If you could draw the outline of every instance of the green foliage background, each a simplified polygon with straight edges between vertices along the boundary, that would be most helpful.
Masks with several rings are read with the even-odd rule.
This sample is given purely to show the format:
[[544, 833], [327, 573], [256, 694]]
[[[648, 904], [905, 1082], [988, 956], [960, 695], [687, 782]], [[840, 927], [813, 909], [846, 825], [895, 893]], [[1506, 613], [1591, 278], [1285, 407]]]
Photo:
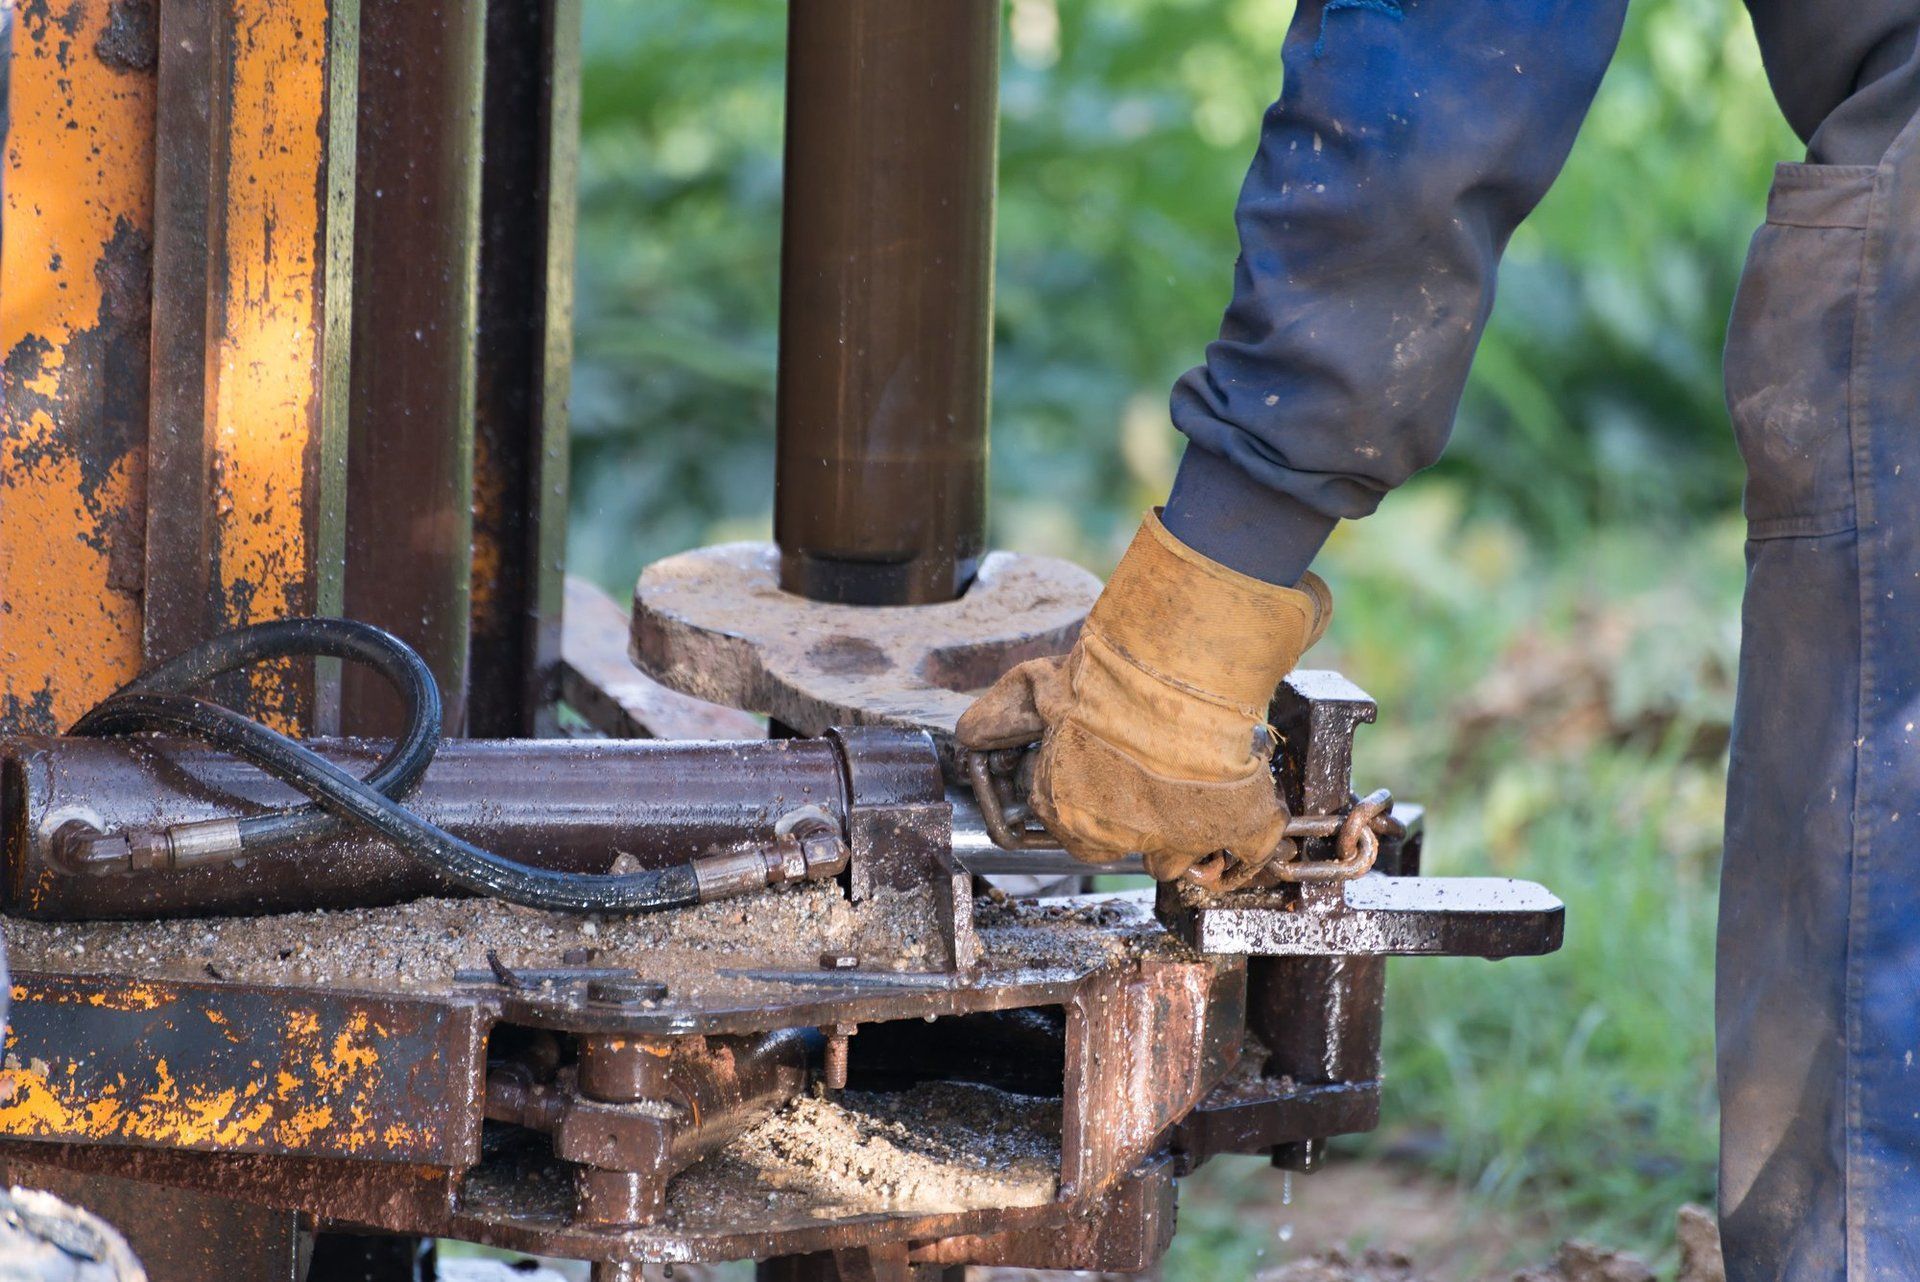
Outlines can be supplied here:
[[[1325, 559], [1343, 614], [1318, 661], [1348, 670], [1383, 701], [1362, 771], [1435, 806], [1434, 867], [1539, 876], [1569, 900], [1568, 949], [1546, 962], [1398, 965], [1390, 1005], [1388, 1126], [1374, 1145], [1457, 1181], [1491, 1212], [1547, 1216], [1557, 1229], [1662, 1250], [1677, 1201], [1712, 1197], [1711, 921], [1739, 580], [1739, 479], [1717, 373], [1725, 316], [1773, 162], [1800, 150], [1775, 110], [1738, 0], [1636, 0], [1622, 49], [1562, 180], [1510, 247], [1498, 304], [1447, 459], [1368, 520], [1338, 532]], [[1010, 0], [1004, 81], [993, 467], [995, 542], [1110, 567], [1143, 507], [1162, 498], [1180, 447], [1164, 416], [1167, 388], [1211, 338], [1231, 283], [1233, 205], [1264, 107], [1278, 92], [1285, 0]], [[769, 524], [784, 10], [779, 0], [588, 0], [578, 296], [572, 564], [621, 591], [648, 559], [719, 538], [763, 535]], [[1189, 1210], [1171, 1276], [1236, 1276], [1270, 1246], [1204, 1201]]]

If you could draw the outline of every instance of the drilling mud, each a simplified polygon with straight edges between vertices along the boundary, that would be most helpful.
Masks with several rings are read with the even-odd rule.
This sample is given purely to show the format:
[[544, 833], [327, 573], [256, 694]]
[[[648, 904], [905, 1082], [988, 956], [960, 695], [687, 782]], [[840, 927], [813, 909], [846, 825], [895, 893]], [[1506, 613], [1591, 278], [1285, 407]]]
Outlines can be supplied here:
[[759, 1181], [771, 1187], [843, 1203], [836, 1215], [868, 1210], [925, 1213], [1042, 1205], [1052, 1200], [1057, 1187], [1060, 1156], [1060, 1101], [1019, 1096], [984, 1086], [956, 1083], [926, 1083], [900, 1093], [843, 1092], [838, 1098], [802, 1097], [730, 1147], [727, 1155], [751, 1168]]
[[[546, 971], [567, 967], [623, 968], [693, 1002], [707, 995], [738, 995], [761, 972], [819, 975], [823, 956], [852, 957], [859, 970], [878, 974], [939, 971], [945, 941], [926, 937], [928, 889], [889, 891], [856, 905], [833, 883], [803, 885], [665, 913], [630, 917], [573, 915], [534, 910], [485, 899], [425, 899], [384, 908], [309, 912], [260, 917], [59, 923], [0, 917], [13, 967], [18, 971], [340, 988], [388, 992], [444, 991], [457, 983], [492, 982], [495, 962], [511, 971]], [[982, 904], [977, 920], [989, 972], [1092, 969], [1118, 957], [1183, 950], [1153, 922], [1150, 905], [1145, 902], [1085, 907], [1067, 901]]]

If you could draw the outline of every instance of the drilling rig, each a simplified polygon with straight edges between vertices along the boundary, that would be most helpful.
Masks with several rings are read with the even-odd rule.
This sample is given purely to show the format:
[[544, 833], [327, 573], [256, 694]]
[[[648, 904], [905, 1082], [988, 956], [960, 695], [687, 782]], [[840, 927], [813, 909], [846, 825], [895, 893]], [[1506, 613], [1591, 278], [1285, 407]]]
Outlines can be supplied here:
[[1386, 957], [1539, 955], [1560, 945], [1560, 902], [1524, 881], [1420, 876], [1420, 810], [1353, 787], [1353, 739], [1375, 704], [1338, 673], [1299, 672], [1273, 694], [1277, 774], [1300, 853], [1262, 888], [1090, 889], [1089, 874], [1138, 875], [1137, 858], [1096, 869], [1071, 861], [1026, 811], [1019, 753], [960, 753], [951, 729], [971, 697], [1016, 663], [1070, 647], [1100, 583], [1072, 564], [987, 547], [986, 484], [1000, 7], [998, 0], [790, 0], [774, 540], [695, 549], [647, 568], [627, 609], [565, 573], [563, 547], [581, 0], [47, 0], [5, 10], [7, 142], [0, 208], [0, 855], [11, 1002], [0, 1088], [0, 1164], [10, 1182], [52, 1189], [121, 1227], [157, 1282], [410, 1282], [439, 1238], [593, 1262], [595, 1279], [635, 1278], [645, 1262], [756, 1260], [763, 1279], [959, 1277], [968, 1265], [1138, 1272], [1168, 1247], [1178, 1178], [1220, 1153], [1311, 1170], [1328, 1138], [1377, 1124]]

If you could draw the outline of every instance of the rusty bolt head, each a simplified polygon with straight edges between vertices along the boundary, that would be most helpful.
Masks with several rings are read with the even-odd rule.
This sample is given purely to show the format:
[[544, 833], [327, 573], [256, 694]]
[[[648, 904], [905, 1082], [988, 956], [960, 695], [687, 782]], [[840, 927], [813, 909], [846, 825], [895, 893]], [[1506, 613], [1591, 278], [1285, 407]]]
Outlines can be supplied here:
[[768, 878], [770, 884], [804, 881], [808, 873], [808, 862], [806, 853], [800, 841], [791, 835], [784, 835], [776, 839], [772, 855], [778, 864], [778, 872]]
[[803, 837], [800, 843], [806, 875], [809, 879], [820, 880], [837, 875], [846, 868], [850, 858], [850, 849], [837, 832], [821, 831]]

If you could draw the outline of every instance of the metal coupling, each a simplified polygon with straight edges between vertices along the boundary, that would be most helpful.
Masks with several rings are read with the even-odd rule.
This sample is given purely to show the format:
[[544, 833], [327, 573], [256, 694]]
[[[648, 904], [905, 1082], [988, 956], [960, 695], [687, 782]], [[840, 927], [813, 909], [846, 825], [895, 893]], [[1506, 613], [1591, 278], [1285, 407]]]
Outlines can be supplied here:
[[810, 805], [789, 813], [776, 824], [774, 840], [765, 847], [699, 858], [692, 861], [700, 903], [704, 903], [749, 893], [790, 882], [827, 880], [844, 872], [850, 860], [850, 848], [837, 823], [820, 807]]
[[74, 820], [64, 825], [56, 832], [53, 843], [57, 859], [73, 873], [91, 876], [107, 876], [170, 870], [231, 862], [243, 853], [238, 821], [231, 817], [177, 825], [161, 831], [103, 832], [82, 820]]

